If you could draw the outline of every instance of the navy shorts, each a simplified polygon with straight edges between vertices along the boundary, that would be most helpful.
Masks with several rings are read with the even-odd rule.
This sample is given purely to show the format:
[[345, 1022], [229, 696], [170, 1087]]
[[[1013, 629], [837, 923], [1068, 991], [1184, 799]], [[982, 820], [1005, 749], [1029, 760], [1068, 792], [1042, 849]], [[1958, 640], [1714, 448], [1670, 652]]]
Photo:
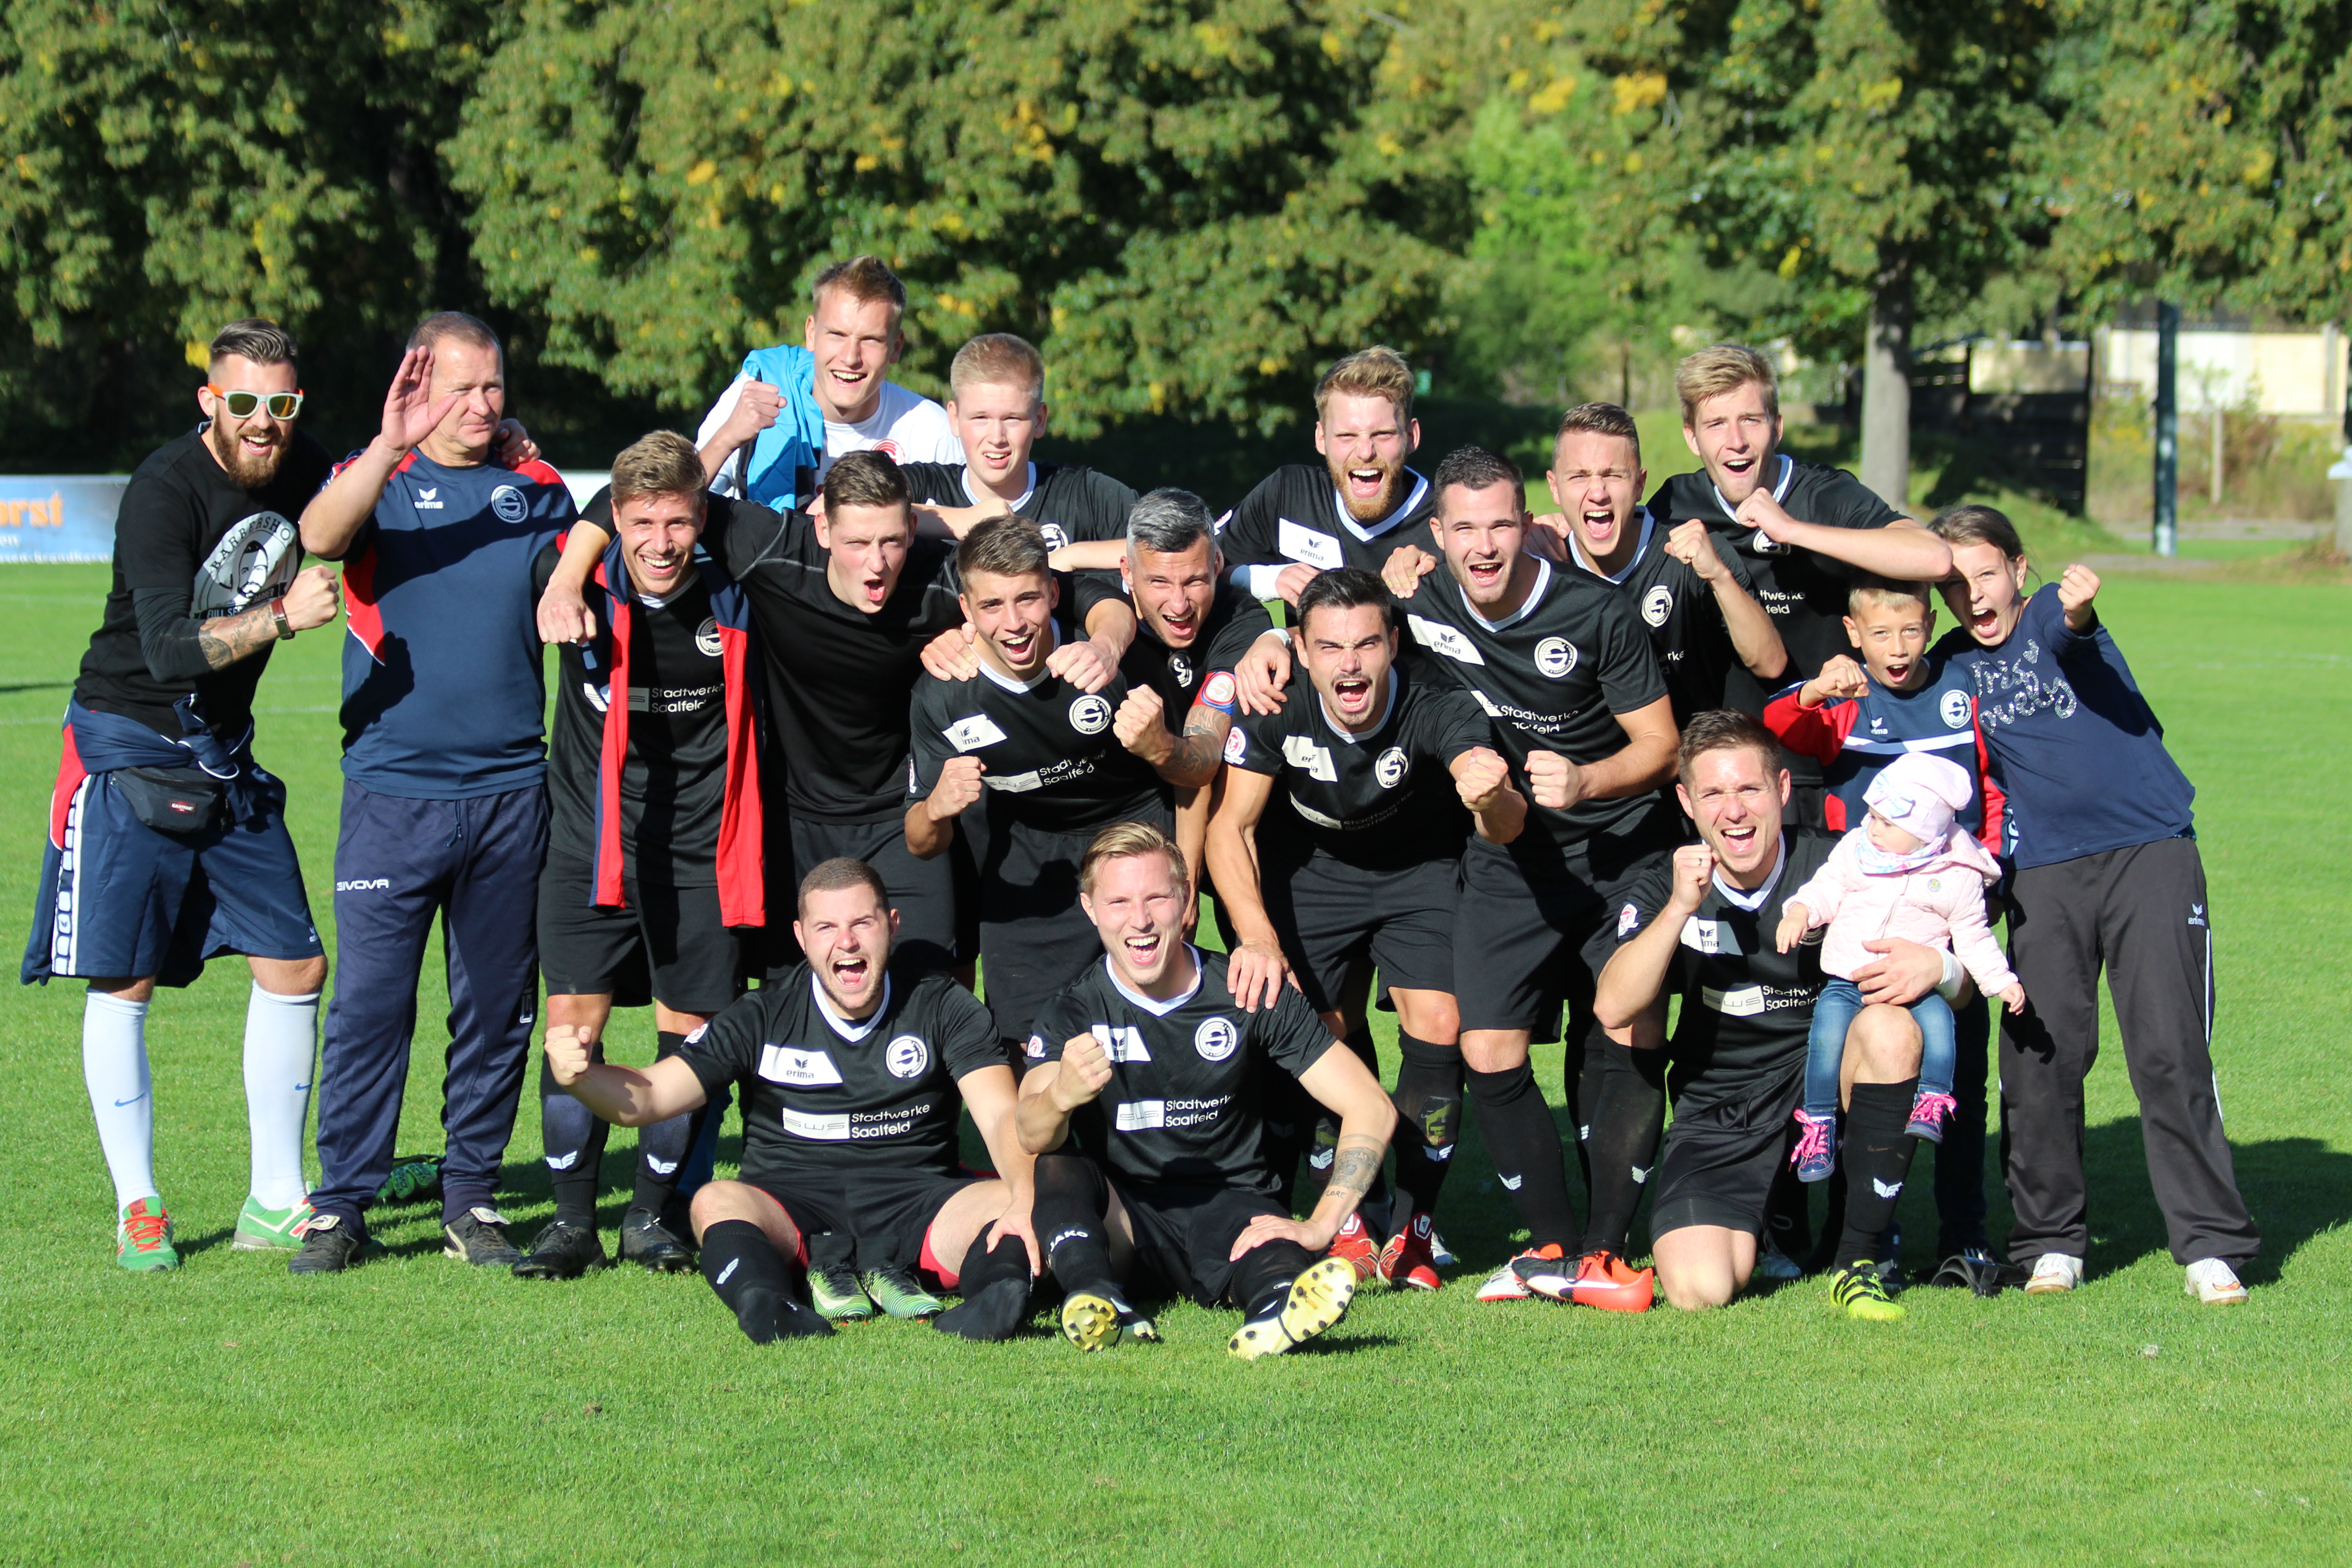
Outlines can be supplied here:
[[208, 960], [229, 952], [288, 962], [319, 957], [324, 951], [310, 912], [299, 860], [284, 820], [283, 783], [256, 769], [256, 811], [243, 822], [189, 834], [165, 833], [138, 821], [107, 773], [87, 774], [61, 798], [47, 861], [41, 902], [48, 916], [28, 943], [25, 977], [153, 978], [162, 985], [178, 987], [194, 984]]

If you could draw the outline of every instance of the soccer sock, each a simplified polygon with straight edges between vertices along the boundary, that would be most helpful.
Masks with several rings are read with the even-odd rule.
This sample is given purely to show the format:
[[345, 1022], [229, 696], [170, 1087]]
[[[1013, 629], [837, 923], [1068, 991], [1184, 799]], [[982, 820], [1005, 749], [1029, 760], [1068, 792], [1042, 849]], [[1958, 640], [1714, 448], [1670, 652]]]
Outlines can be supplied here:
[[1244, 1253], [1234, 1266], [1227, 1299], [1243, 1309], [1246, 1320], [1257, 1320], [1282, 1309], [1293, 1281], [1315, 1262], [1313, 1257], [1296, 1242], [1279, 1239], [1265, 1242]]
[[243, 1074], [248, 1110], [252, 1198], [266, 1208], [283, 1211], [302, 1203], [309, 1195], [302, 1161], [302, 1140], [314, 1059], [320, 993], [285, 996], [268, 992], [256, 983], [251, 989], [243, 1049]]
[[1480, 1118], [1483, 1140], [1505, 1187], [1511, 1192], [1522, 1222], [1528, 1226], [1531, 1248], [1555, 1245], [1566, 1247], [1577, 1238], [1577, 1228], [1565, 1182], [1565, 1165], [1559, 1135], [1528, 1064], [1522, 1062], [1515, 1068], [1496, 1073], [1465, 1069], [1469, 1094]]
[[1603, 1039], [1608, 1071], [1603, 1075], [1584, 1143], [1589, 1154], [1591, 1207], [1580, 1251], [1605, 1249], [1623, 1255], [1628, 1232], [1659, 1149], [1664, 1099], [1663, 1052], [1637, 1049]]
[[[638, 1158], [631, 1206], [659, 1216], [677, 1186], [682, 1165], [700, 1131], [701, 1112], [687, 1112], [639, 1130]], [[657, 1060], [677, 1054], [684, 1043], [684, 1034], [663, 1031], [658, 1032]]]
[[985, 1232], [967, 1250], [957, 1285], [962, 1298], [960, 1304], [939, 1314], [932, 1321], [939, 1331], [973, 1341], [993, 1342], [1010, 1338], [1026, 1318], [1031, 1281], [1027, 1247], [1019, 1236], [1007, 1235], [983, 1252]]
[[87, 994], [83, 1029], [84, 1074], [101, 1146], [115, 1189], [118, 1211], [142, 1199], [159, 1195], [152, 1173], [152, 1085], [144, 1040], [144, 1021], [150, 1004], [127, 1000], [92, 990]]
[[831, 1333], [831, 1327], [797, 1297], [787, 1261], [760, 1226], [742, 1220], [723, 1220], [706, 1227], [700, 1241], [700, 1267], [715, 1293], [736, 1317], [740, 1327], [755, 1343], [767, 1343], [778, 1338]]
[[1838, 1268], [1860, 1260], [1885, 1261], [1877, 1252], [1891, 1224], [1917, 1141], [1904, 1131], [1917, 1086], [1916, 1079], [1900, 1084], [1853, 1084], [1849, 1099], [1844, 1161], [1849, 1178], [1843, 1229], [1832, 1263]]
[[[556, 1084], [542, 1058], [541, 1079], [543, 1152], [556, 1202], [556, 1219], [582, 1225], [593, 1225], [600, 1167], [611, 1128], [585, 1105]], [[592, 1060], [602, 1061], [601, 1046], [592, 1050]]]
[[1074, 1155], [1042, 1155], [1035, 1161], [1033, 1224], [1040, 1240], [1047, 1268], [1066, 1294], [1083, 1291], [1117, 1297], [1105, 1218], [1108, 1201], [1107, 1184], [1093, 1162]]
[[1393, 1100], [1401, 1119], [1394, 1140], [1397, 1186], [1410, 1211], [1398, 1216], [1393, 1229], [1402, 1231], [1412, 1214], [1433, 1214], [1454, 1153], [1460, 1129], [1465, 1072], [1458, 1047], [1435, 1045], [1400, 1032], [1401, 1061]]
[[1576, 1130], [1576, 1145], [1580, 1174], [1594, 1202], [1591, 1141], [1607, 1088], [1612, 1042], [1591, 1014], [1571, 1012], [1564, 1039], [1563, 1086], [1569, 1110]]

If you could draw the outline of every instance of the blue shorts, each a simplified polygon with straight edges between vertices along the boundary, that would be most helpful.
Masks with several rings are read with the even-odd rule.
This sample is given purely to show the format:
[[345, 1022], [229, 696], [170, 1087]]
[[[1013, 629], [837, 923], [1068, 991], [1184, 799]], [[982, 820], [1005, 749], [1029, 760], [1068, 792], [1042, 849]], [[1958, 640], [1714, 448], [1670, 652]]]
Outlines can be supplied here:
[[244, 822], [185, 835], [162, 832], [138, 821], [106, 773], [81, 774], [70, 751], [58, 784], [36, 914], [21, 976], [27, 983], [56, 977], [128, 979], [152, 977], [163, 986], [185, 987], [200, 976], [206, 960], [230, 952], [288, 962], [320, 956], [324, 951], [310, 912], [299, 860], [284, 820], [284, 784], [255, 770], [257, 807]]

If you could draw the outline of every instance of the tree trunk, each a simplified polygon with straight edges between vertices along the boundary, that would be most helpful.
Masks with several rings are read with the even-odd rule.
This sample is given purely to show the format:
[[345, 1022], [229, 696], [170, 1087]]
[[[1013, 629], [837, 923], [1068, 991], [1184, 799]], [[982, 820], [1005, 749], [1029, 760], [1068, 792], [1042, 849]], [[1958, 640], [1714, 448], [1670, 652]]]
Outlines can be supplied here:
[[1865, 350], [1862, 424], [1861, 481], [1900, 512], [1909, 515], [1908, 489], [1910, 460], [1910, 353], [1915, 298], [1907, 254], [1898, 251], [1883, 258], [1871, 309]]

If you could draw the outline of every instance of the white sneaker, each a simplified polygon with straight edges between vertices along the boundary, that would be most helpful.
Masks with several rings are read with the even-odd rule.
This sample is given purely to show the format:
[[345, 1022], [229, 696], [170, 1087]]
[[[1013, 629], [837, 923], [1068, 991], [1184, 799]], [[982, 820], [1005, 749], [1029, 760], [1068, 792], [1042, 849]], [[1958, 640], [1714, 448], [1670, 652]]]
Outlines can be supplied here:
[[1431, 1259], [1433, 1266], [1439, 1268], [1452, 1268], [1458, 1262], [1433, 1225], [1429, 1238], [1431, 1246]]
[[2248, 1292], [2229, 1264], [2220, 1258], [2204, 1258], [2187, 1265], [2184, 1285], [2185, 1293], [2194, 1297], [2202, 1304], [2238, 1304], [2248, 1300]]
[[1802, 1278], [1802, 1267], [1784, 1253], [1769, 1235], [1759, 1243], [1752, 1275], [1759, 1280], [1789, 1281]]
[[2057, 1253], [2045, 1253], [2038, 1258], [2023, 1289], [2026, 1294], [2066, 1293], [2074, 1290], [2083, 1282], [2084, 1260], [2074, 1256]]

